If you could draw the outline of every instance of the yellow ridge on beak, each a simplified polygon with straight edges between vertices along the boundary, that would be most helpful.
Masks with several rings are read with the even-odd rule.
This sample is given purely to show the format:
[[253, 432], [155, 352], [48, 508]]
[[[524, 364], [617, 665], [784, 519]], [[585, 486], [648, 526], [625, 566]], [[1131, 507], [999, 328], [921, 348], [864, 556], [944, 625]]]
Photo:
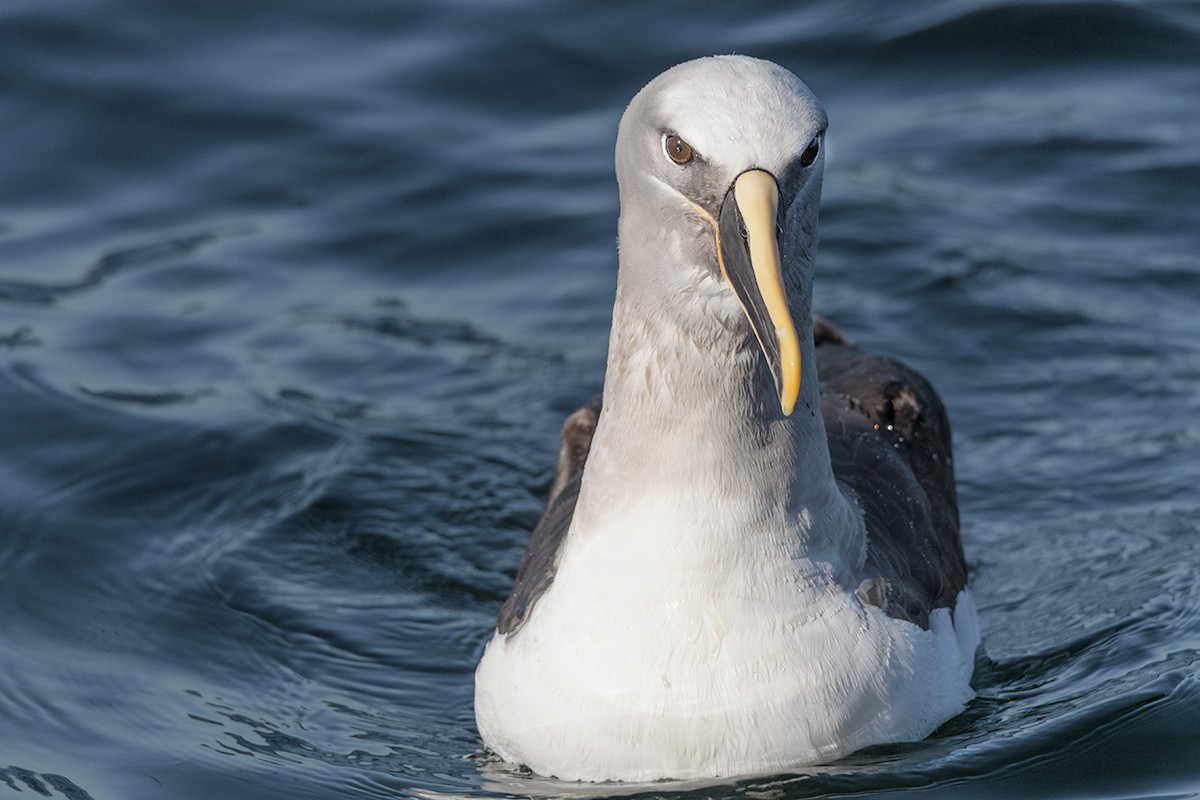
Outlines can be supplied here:
[[775, 230], [779, 198], [778, 186], [773, 176], [764, 171], [755, 169], [742, 173], [734, 183], [734, 196], [746, 227], [750, 259], [758, 289], [773, 326], [779, 352], [778, 377], [780, 402], [783, 413], [788, 416], [793, 410], [798, 397], [801, 377], [801, 360], [799, 342], [787, 303], [783, 281], [781, 261]]

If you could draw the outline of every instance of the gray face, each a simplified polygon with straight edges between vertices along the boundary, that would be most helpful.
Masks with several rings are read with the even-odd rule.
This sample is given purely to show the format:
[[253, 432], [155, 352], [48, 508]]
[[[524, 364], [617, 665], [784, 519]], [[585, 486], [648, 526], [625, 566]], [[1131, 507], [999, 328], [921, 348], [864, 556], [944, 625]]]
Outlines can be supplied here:
[[[827, 125], [826, 113], [807, 87], [788, 71], [768, 62], [741, 57], [715, 57], [685, 63], [660, 75], [635, 97], [623, 118], [617, 143], [618, 179], [623, 184], [654, 178], [716, 215], [733, 179], [746, 170], [756, 168], [772, 173], [779, 182], [785, 209], [822, 165], [821, 153], [809, 167], [801, 164], [804, 153], [814, 141], [818, 142]], [[692, 157], [686, 164], [675, 163], [664, 148], [665, 137], [675, 134], [690, 146]]]

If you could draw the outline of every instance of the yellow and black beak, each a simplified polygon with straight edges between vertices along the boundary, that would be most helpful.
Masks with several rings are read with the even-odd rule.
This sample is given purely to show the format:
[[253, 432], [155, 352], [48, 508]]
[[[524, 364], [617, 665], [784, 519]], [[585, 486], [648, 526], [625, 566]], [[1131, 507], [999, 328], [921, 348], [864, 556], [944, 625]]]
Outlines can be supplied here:
[[720, 266], [724, 277], [733, 289], [749, 321], [772, 371], [784, 415], [790, 415], [797, 401], [801, 378], [801, 359], [798, 337], [788, 308], [776, 231], [779, 201], [779, 186], [772, 175], [760, 169], [751, 169], [739, 175], [730, 188], [722, 204], [718, 228]]

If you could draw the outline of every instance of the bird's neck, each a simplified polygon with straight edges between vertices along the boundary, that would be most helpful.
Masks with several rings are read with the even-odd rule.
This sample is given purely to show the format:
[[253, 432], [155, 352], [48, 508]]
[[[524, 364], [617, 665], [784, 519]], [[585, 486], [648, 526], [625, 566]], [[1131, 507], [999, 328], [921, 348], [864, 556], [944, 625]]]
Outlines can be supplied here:
[[796, 321], [802, 344], [801, 394], [792, 415], [785, 418], [759, 348], [742, 320], [710, 336], [690, 328], [687, 333], [668, 315], [627, 302], [617, 294], [601, 418], [595, 434], [575, 515], [574, 535], [634, 536], [638, 547], [654, 547], [657, 538], [684, 559], [806, 559], [843, 577], [861, 564], [863, 549], [861, 524], [834, 481], [820, 408], [810, 315]]

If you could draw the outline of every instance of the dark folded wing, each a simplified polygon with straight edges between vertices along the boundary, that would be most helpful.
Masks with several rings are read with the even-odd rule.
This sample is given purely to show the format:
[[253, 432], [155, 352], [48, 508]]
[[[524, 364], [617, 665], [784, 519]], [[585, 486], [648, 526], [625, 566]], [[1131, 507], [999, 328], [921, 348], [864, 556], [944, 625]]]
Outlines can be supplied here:
[[598, 396], [590, 403], [576, 410], [565, 421], [561, 434], [559, 458], [555, 477], [548, 495], [546, 509], [531, 535], [517, 573], [512, 593], [500, 612], [497, 628], [501, 634], [513, 633], [522, 625], [537, 599], [549, 588], [556, 574], [559, 551], [570, 526], [578, 496], [582, 476], [601, 407], [601, 402]]
[[834, 473], [845, 491], [862, 506], [867, 529], [867, 559], [859, 596], [890, 614], [927, 627], [929, 611], [938, 607], [953, 608], [956, 596], [966, 586], [967, 570], [961, 544], [949, 420], [942, 402], [929, 383], [916, 371], [895, 360], [862, 353], [825, 322], [817, 325], [817, 366], [822, 389], [822, 407]]

